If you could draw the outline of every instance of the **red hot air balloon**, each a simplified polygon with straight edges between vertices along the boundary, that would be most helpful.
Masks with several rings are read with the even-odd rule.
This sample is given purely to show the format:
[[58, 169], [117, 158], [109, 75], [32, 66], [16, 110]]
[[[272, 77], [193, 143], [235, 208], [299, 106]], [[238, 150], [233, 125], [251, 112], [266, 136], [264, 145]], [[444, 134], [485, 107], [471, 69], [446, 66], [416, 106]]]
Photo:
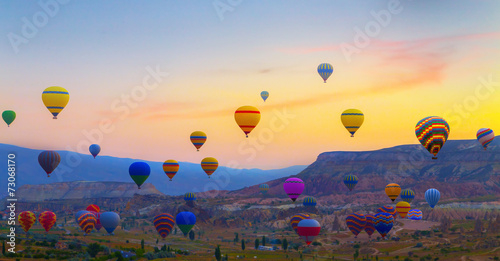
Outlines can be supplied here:
[[369, 235], [369, 238], [371, 238], [371, 236], [374, 232], [376, 230], [374, 226], [375, 216], [371, 214], [367, 214], [366, 216], [365, 214], [366, 219], [366, 223], [364, 228], [365, 232]]
[[78, 223], [81, 228], [85, 233], [85, 235], [86, 235], [92, 231], [92, 229], [94, 229], [96, 223], [96, 219], [95, 215], [90, 212], [86, 212], [81, 215], [80, 216], [78, 219]]
[[289, 178], [284, 182], [283, 187], [285, 191], [292, 201], [295, 202], [297, 198], [301, 195], [304, 190], [305, 184], [304, 186], [304, 182], [301, 179], [297, 178]]
[[355, 236], [356, 239], [357, 237], [357, 236], [364, 228], [366, 224], [366, 218], [364, 215], [356, 213], [354, 213], [352, 214], [347, 216], [346, 221], [347, 225], [350, 230]]
[[306, 241], [307, 245], [309, 245], [313, 241], [315, 237], [319, 235], [321, 227], [319, 223], [316, 220], [312, 219], [305, 219], [301, 221], [300, 221], [297, 226], [297, 231], [300, 237]]
[[44, 228], [46, 232], [48, 232], [56, 222], [56, 216], [53, 212], [49, 211], [43, 211], [39, 216], [39, 222]]
[[35, 222], [36, 221], [36, 217], [33, 212], [29, 211], [24, 211], [20, 213], [18, 217], [18, 220], [21, 226], [26, 233], [28, 233], [29, 230]]
[[96, 212], [100, 212], [100, 207], [94, 204], [89, 205], [86, 209], [87, 211]]

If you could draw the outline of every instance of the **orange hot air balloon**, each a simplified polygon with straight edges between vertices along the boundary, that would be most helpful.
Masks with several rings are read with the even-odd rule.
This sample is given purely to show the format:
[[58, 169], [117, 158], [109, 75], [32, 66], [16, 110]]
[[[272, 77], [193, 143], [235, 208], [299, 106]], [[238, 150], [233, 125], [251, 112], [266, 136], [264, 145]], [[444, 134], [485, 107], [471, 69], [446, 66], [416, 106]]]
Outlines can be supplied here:
[[385, 191], [388, 197], [394, 202], [396, 198], [400, 195], [401, 191], [401, 187], [397, 184], [395, 183], [391, 183], [386, 186]]
[[207, 139], [207, 135], [204, 132], [200, 131], [196, 131], [192, 133], [191, 132], [190, 139], [192, 143], [198, 151], [203, 146]]
[[209, 178], [210, 178], [210, 174], [211, 175], [215, 172], [218, 167], [218, 162], [215, 158], [211, 157], [207, 157], [202, 160], [201, 165], [202, 169], [205, 171]]
[[56, 222], [56, 216], [53, 212], [49, 211], [43, 211], [39, 216], [39, 222], [44, 228], [46, 232], [48, 232]]
[[408, 212], [410, 211], [411, 207], [409, 203], [405, 201], [401, 201], [396, 204], [396, 210], [401, 217], [401, 218], [405, 218]]
[[175, 176], [179, 169], [179, 165], [177, 161], [175, 160], [168, 160], [163, 163], [163, 169], [165, 173], [170, 179], [171, 182], [173, 180], [171, 179]]
[[36, 217], [34, 213], [30, 211], [24, 211], [19, 214], [18, 219], [19, 222], [24, 231], [27, 233], [35, 222], [36, 221]]
[[238, 125], [243, 131], [246, 135], [247, 139], [248, 138], [248, 134], [254, 129], [259, 122], [261, 117], [260, 112], [256, 107], [250, 106], [242, 106], [237, 109], [234, 114], [235, 120]]

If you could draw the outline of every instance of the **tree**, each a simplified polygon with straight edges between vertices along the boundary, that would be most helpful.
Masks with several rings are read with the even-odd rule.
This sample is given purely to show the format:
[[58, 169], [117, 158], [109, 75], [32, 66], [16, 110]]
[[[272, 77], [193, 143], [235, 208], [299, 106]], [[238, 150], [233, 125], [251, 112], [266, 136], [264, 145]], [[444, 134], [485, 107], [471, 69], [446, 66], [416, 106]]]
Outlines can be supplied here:
[[235, 233], [235, 242], [238, 242], [239, 240], [239, 235], [236, 231]]
[[286, 238], [284, 239], [283, 239], [282, 243], [282, 247], [285, 252], [286, 252], [286, 251], [288, 248], [288, 243]]
[[90, 243], [87, 248], [87, 252], [92, 258], [96, 257], [97, 254], [101, 251], [102, 251], [102, 246], [97, 243]]
[[358, 260], [357, 259], [359, 255], [359, 251], [357, 248], [354, 254], [353, 253], [354, 260]]
[[217, 248], [215, 250], [215, 257], [217, 261], [221, 261], [221, 258], [220, 245], [217, 245]]
[[195, 238], [195, 234], [193, 230], [192, 229], [189, 233], [189, 237], [192, 242]]
[[242, 238], [241, 243], [241, 247], [244, 252], [245, 249], [245, 242]]
[[263, 236], [262, 241], [262, 245], [265, 246], [265, 242], [266, 240], [265, 236]]
[[259, 249], [258, 248], [260, 244], [259, 239], [256, 239], [255, 242], [255, 249]]
[[142, 239], [141, 242], [141, 249], [144, 250], [144, 239]]
[[159, 240], [157, 238], [156, 243], [157, 245], [159, 241]]

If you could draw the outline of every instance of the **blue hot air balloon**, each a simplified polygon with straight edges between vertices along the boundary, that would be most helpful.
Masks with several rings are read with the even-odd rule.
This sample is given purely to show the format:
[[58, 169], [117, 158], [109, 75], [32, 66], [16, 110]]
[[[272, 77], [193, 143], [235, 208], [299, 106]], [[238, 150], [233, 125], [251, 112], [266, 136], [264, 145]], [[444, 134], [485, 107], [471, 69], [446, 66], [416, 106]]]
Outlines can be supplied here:
[[135, 162], [130, 165], [129, 169], [129, 173], [131, 177], [138, 186], [139, 190], [141, 188], [140, 187], [146, 180], [149, 176], [151, 171], [150, 167], [147, 163], [143, 162]]
[[316, 198], [308, 196], [310, 197], [308, 197], [304, 198], [303, 203], [304, 206], [309, 207], [315, 207], [317, 204]]
[[90, 211], [85, 210], [81, 210], [79, 211], [75, 214], [75, 222], [78, 223], [78, 220], [81, 215], [86, 213]]
[[180, 212], [176, 217], [176, 223], [177, 225], [181, 230], [184, 233], [185, 237], [194, 226], [196, 222], [196, 217], [193, 213], [189, 212]]
[[428, 203], [429, 204], [431, 208], [435, 208], [434, 207], [438, 202], [440, 198], [440, 193], [437, 189], [431, 188], [432, 189], [428, 189], [425, 193], [425, 198]]
[[113, 212], [105, 212], [101, 214], [100, 215], [100, 220], [101, 224], [109, 234], [113, 235], [115, 233], [113, 233], [120, 221], [120, 217], [117, 213]]
[[269, 92], [265, 91], [262, 91], [261, 94], [261, 96], [264, 101], [265, 102], [269, 96]]
[[92, 144], [91, 146], [90, 144], [89, 150], [91, 154], [92, 154], [94, 158], [98, 155], [101, 150], [100, 146], [97, 144]]
[[392, 228], [393, 227], [394, 219], [393, 215], [384, 212], [380, 212], [374, 215], [374, 226], [379, 233], [380, 233], [383, 239]]
[[327, 63], [323, 63], [319, 65], [317, 69], [318, 72], [324, 81], [325, 84], [326, 82], [326, 81], [330, 76], [333, 72], [333, 67], [331, 64]]
[[198, 198], [196, 198], [196, 194], [192, 192], [187, 192], [189, 193], [185, 193], [184, 198], [185, 201], [194, 201]]
[[344, 183], [351, 192], [355, 187], [358, 182], [358, 178], [354, 175], [348, 174], [350, 175], [345, 176], [344, 179]]
[[402, 200], [407, 202], [410, 203], [411, 203], [411, 202], [414, 198], [415, 194], [412, 190], [408, 189], [406, 189], [401, 192], [400, 196]]

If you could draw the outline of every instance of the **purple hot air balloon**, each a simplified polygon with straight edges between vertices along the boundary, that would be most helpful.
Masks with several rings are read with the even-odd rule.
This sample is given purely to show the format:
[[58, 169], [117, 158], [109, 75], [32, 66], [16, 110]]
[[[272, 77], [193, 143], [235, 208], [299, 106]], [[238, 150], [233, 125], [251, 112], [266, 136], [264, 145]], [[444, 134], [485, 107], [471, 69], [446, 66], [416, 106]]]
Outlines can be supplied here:
[[301, 179], [297, 178], [289, 178], [284, 182], [283, 186], [285, 191], [290, 198], [293, 202], [300, 196], [304, 189], [304, 183]]

